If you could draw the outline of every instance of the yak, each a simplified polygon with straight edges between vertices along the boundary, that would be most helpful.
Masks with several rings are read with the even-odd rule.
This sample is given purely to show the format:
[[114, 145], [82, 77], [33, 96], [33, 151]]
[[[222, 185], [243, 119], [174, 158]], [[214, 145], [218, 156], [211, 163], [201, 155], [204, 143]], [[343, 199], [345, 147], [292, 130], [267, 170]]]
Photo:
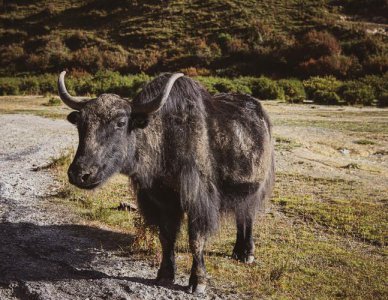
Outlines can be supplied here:
[[189, 243], [193, 258], [191, 273], [189, 280], [189, 291], [196, 294], [204, 293], [207, 285], [204, 257], [203, 253], [206, 241], [216, 229], [221, 215], [229, 212], [235, 215], [237, 234], [232, 257], [250, 264], [254, 259], [254, 245], [252, 231], [255, 215], [261, 211], [273, 188], [274, 180], [274, 150], [269, 117], [258, 100], [250, 95], [235, 93], [210, 94], [200, 83], [180, 73], [160, 75], [147, 84], [132, 100], [113, 94], [102, 94], [93, 99], [74, 97], [68, 93], [64, 80], [65, 72], [61, 72], [58, 81], [59, 96], [65, 104], [75, 110], [68, 115], [67, 120], [77, 126], [79, 137], [79, 144], [73, 161], [68, 170], [69, 182], [82, 189], [92, 189], [100, 185], [115, 173], [125, 174], [131, 179], [136, 193], [139, 209], [147, 224], [157, 226], [162, 249], [162, 257], [155, 283], [162, 284], [173, 283], [176, 270], [174, 248], [183, 218], [187, 215]]

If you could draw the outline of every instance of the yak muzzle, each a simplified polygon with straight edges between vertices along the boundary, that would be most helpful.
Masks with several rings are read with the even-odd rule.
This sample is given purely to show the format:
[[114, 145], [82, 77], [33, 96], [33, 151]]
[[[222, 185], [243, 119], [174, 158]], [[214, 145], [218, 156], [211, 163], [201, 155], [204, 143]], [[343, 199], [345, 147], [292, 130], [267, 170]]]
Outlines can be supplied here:
[[74, 185], [80, 188], [85, 189], [92, 189], [98, 186], [101, 182], [102, 181], [98, 179], [98, 168], [96, 167], [86, 167], [74, 165], [69, 166], [68, 174], [69, 182]]

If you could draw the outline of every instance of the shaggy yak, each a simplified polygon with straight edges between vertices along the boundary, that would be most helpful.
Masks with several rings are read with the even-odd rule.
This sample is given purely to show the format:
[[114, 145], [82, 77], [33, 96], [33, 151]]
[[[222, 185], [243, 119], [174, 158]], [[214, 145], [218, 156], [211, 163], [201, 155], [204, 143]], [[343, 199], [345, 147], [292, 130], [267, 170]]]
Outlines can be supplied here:
[[206, 273], [203, 253], [206, 240], [217, 227], [220, 214], [227, 211], [234, 212], [237, 226], [237, 237], [232, 257], [250, 264], [254, 258], [254, 248], [252, 230], [255, 214], [270, 195], [274, 181], [274, 152], [269, 118], [258, 100], [248, 95], [236, 94], [220, 94], [213, 96], [197, 82], [180, 74], [164, 74], [154, 79], [131, 101], [114, 94], [103, 94], [92, 100], [74, 98], [67, 92], [64, 81], [65, 72], [61, 72], [58, 82], [59, 94], [64, 103], [74, 110], [66, 118], [77, 127], [79, 135], [79, 145], [74, 159], [68, 170], [69, 181], [81, 189], [91, 189], [97, 187], [115, 173], [121, 173], [130, 177], [134, 185], [140, 210], [147, 223], [158, 226], [163, 255], [156, 281], [164, 284], [173, 282], [176, 269], [174, 247], [184, 214], [188, 220], [189, 243], [193, 258], [188, 290], [196, 294], [203, 293], [206, 287]]

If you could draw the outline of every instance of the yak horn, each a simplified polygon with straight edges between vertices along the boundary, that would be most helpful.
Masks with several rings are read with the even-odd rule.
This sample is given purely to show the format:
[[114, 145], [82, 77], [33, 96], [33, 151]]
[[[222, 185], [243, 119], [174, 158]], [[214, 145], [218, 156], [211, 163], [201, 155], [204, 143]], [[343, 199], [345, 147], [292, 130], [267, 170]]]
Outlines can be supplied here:
[[152, 100], [149, 102], [142, 104], [134, 105], [133, 108], [133, 112], [136, 113], [150, 114], [159, 111], [163, 106], [167, 100], [171, 91], [172, 88], [176, 80], [185, 75], [182, 73], [174, 73], [169, 79], [162, 93], [161, 93]]
[[68, 106], [73, 109], [77, 110], [81, 110], [84, 106], [89, 100], [90, 99], [77, 99], [77, 98], [70, 95], [67, 90], [65, 84], [64, 79], [66, 72], [67, 71], [64, 71], [60, 73], [58, 81], [58, 89], [59, 95], [62, 101]]

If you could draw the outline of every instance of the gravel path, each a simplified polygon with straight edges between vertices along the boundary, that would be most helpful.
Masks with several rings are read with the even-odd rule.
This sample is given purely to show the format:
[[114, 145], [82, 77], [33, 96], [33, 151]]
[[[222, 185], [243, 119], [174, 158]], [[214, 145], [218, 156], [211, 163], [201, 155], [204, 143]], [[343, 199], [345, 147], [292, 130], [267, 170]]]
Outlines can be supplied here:
[[[133, 260], [130, 256], [122, 254], [119, 244], [129, 243], [130, 239], [127, 235], [84, 225], [69, 211], [64, 211], [56, 204], [47, 200], [47, 196], [56, 192], [58, 186], [48, 170], [33, 171], [37, 167], [45, 165], [67, 148], [76, 144], [76, 130], [65, 121], [51, 120], [30, 115], [0, 115], [0, 299], [194, 299], [184, 291], [188, 276], [180, 276], [174, 286], [164, 287], [155, 286], [153, 279], [157, 270], [146, 262]], [[210, 289], [206, 298], [211, 299], [229, 298], [232, 296], [218, 296]]]

